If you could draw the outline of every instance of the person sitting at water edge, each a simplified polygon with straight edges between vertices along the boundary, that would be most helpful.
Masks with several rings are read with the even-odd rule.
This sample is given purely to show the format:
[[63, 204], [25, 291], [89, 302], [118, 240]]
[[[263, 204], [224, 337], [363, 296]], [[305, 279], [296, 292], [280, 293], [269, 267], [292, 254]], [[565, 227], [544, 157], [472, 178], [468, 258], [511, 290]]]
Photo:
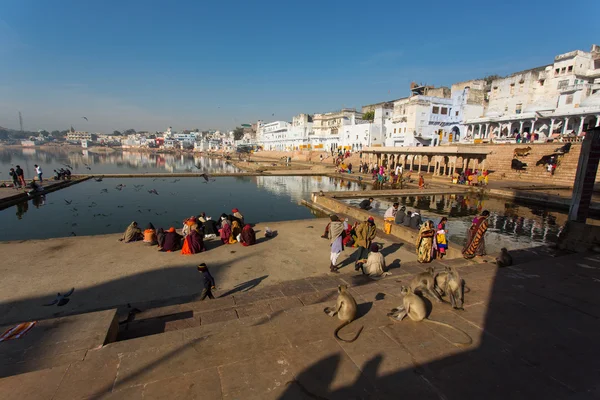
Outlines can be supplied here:
[[240, 226], [245, 226], [245, 223], [243, 215], [241, 214], [237, 208], [233, 208], [232, 210], [232, 214], [235, 219], [237, 219]]
[[120, 240], [126, 243], [142, 240], [143, 236], [141, 230], [138, 226], [137, 222], [133, 221], [127, 228], [123, 236]]
[[384, 215], [384, 232], [387, 234], [391, 234], [392, 226], [392, 225], [395, 221], [395, 217], [398, 210], [399, 204], [400, 203], [395, 202], [392, 206], [387, 209]]
[[246, 224], [242, 230], [240, 243], [244, 246], [250, 246], [256, 244], [256, 236], [255, 232], [249, 224]]
[[209, 239], [214, 238], [216, 238], [219, 233], [218, 227], [216, 222], [209, 217], [206, 217], [206, 219], [203, 225], [205, 238]]
[[189, 234], [192, 226], [197, 224], [195, 216], [191, 216], [191, 217], [183, 221], [182, 234], [184, 238]]
[[203, 235], [199, 229], [198, 225], [195, 224], [190, 227], [190, 233], [185, 237], [181, 253], [182, 254], [190, 255], [205, 251], [206, 249], [204, 245], [203, 239]]
[[219, 230], [220, 234], [220, 237], [223, 244], [227, 244], [229, 243], [229, 239], [231, 235], [231, 225], [224, 213], [221, 217], [221, 229]]
[[151, 245], [155, 245], [157, 244], [157, 240], [155, 228], [152, 223], [149, 223], [143, 233], [144, 235], [143, 242], [147, 243]]
[[165, 234], [164, 241], [162, 247], [162, 251], [169, 252], [173, 252], [181, 249], [181, 244], [182, 236], [176, 232], [175, 228], [171, 227]]
[[411, 213], [409, 227], [413, 229], [419, 229], [423, 221], [421, 216], [416, 210]]
[[359, 208], [365, 210], [369, 210], [372, 208], [371, 204], [374, 200], [372, 197], [371, 198], [363, 200], [359, 205]]
[[395, 223], [398, 225], [403, 225], [406, 218], [406, 208], [407, 207], [403, 206], [396, 212], [395, 219]]
[[241, 226], [240, 225], [237, 219], [233, 219], [231, 223], [231, 234], [229, 240], [229, 244], [232, 244], [237, 243], [240, 237], [239, 236], [242, 232]]
[[156, 236], [158, 246], [158, 250], [161, 251], [164, 243], [165, 235], [166, 234], [163, 228], [159, 228], [157, 231]]
[[201, 212], [197, 219], [201, 222], [204, 223], [206, 222], [206, 216], [205, 212]]

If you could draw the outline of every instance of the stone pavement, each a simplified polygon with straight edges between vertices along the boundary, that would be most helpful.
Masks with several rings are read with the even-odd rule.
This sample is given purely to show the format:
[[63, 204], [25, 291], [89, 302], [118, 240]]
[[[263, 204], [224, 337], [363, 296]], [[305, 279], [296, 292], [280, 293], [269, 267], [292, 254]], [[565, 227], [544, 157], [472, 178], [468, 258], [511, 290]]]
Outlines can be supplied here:
[[[129, 325], [142, 336], [144, 320], [163, 319], [165, 330], [161, 333], [122, 340], [86, 352], [84, 359], [0, 379], [0, 399], [138, 399], [145, 398], [192, 399], [480, 399], [592, 399], [600, 396], [597, 332], [600, 327], [598, 284], [600, 280], [600, 256], [588, 254], [570, 255], [554, 258], [549, 252], [535, 250], [514, 256], [518, 265], [500, 270], [490, 263], [475, 263], [457, 259], [433, 263], [439, 268], [444, 264], [457, 266], [469, 289], [464, 312], [452, 310], [448, 304], [433, 304], [430, 319], [450, 323], [473, 337], [473, 344], [459, 348], [451, 343], [465, 340], [461, 333], [431, 323], [407, 321], [392, 323], [385, 314], [401, 302], [399, 287], [425, 266], [405, 262], [392, 276], [376, 282], [348, 273], [297, 280], [231, 294], [216, 300], [143, 310], [131, 322], [121, 324], [120, 338], [124, 339]], [[323, 307], [334, 302], [336, 285], [347, 281], [359, 305], [359, 318], [339, 333], [343, 337], [352, 337], [360, 325], [366, 327], [355, 343], [340, 343], [331, 336], [339, 321], [324, 314]], [[176, 324], [179, 317], [187, 324]]]
[[[0, 243], [1, 260], [0, 267], [0, 325], [32, 319], [47, 318], [119, 307], [127, 303], [156, 302], [162, 304], [185, 297], [190, 301], [201, 292], [200, 278], [195, 266], [202, 262], [207, 263], [216, 281], [219, 295], [241, 286], [247, 287], [264, 286], [304, 277], [321, 275], [329, 270], [330, 241], [320, 238], [329, 219], [311, 219], [307, 220], [257, 224], [255, 228], [258, 240], [257, 245], [246, 247], [239, 244], [221, 245], [220, 240], [206, 241], [208, 252], [187, 256], [176, 253], [164, 253], [141, 242], [123, 243], [118, 241], [119, 235], [86, 236]], [[415, 248], [386, 236], [376, 240], [383, 245], [382, 252], [389, 264], [416, 261]], [[61, 308], [41, 307], [54, 298], [57, 292], [65, 292], [75, 286], [75, 292], [68, 304]], [[355, 249], [347, 248], [338, 259], [344, 270], [351, 269]], [[266, 226], [278, 232], [275, 238], [267, 240], [264, 236]]]

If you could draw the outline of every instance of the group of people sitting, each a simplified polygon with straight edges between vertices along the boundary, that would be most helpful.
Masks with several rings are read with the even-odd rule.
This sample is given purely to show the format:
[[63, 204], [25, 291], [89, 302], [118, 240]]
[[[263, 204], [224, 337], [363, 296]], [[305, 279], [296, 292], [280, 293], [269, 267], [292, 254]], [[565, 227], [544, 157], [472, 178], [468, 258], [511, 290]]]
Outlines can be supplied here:
[[223, 244], [234, 244], [238, 242], [245, 246], [256, 245], [256, 235], [251, 225], [244, 223], [244, 218], [237, 208], [233, 208], [232, 214], [222, 214], [218, 222], [213, 220], [203, 212], [198, 216], [193, 216], [183, 221], [183, 226], [180, 233], [172, 226], [166, 231], [162, 228], [156, 229], [153, 224], [149, 223], [145, 230], [141, 230], [135, 221], [128, 226], [121, 240], [126, 243], [137, 241], [142, 241], [152, 246], [157, 245], [159, 251], [172, 252], [181, 250], [181, 254], [191, 255], [205, 251], [204, 239], [210, 239], [219, 237]]
[[56, 180], [70, 180], [71, 178], [71, 171], [68, 169], [61, 168], [58, 170], [54, 169], [54, 175], [53, 179]]
[[489, 179], [489, 174], [487, 170], [474, 170], [468, 169], [453, 177], [453, 183], [462, 184], [466, 184], [470, 186], [487, 186]]

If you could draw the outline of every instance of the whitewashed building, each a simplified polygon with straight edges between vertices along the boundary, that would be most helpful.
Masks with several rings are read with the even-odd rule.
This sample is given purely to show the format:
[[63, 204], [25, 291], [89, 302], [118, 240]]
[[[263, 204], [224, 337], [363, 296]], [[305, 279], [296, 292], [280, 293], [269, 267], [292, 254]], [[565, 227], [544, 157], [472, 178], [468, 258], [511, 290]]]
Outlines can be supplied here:
[[594, 44], [589, 52], [577, 50], [555, 56], [553, 64], [514, 73], [509, 76], [492, 80], [486, 87], [487, 105], [483, 116], [465, 120], [469, 130], [467, 136], [475, 140], [492, 141], [511, 140], [518, 133], [537, 133], [540, 141], [567, 135], [581, 135], [589, 127], [599, 126], [600, 122], [600, 46]]

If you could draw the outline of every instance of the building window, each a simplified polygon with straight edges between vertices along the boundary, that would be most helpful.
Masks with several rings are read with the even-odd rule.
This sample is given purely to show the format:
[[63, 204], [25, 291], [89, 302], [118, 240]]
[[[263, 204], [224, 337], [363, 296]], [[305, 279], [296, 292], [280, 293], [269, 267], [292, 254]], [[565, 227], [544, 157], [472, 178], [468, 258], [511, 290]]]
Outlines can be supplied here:
[[569, 80], [562, 80], [558, 82], [558, 86], [557, 87], [559, 90], [567, 87], [569, 83]]
[[544, 79], [540, 79], [539, 82], [540, 86], [544, 86], [545, 80]]
[[444, 115], [448, 115], [448, 109], [449, 108], [443, 107], [441, 109], [441, 114]]
[[457, 110], [455, 113], [455, 116], [458, 116], [459, 114], [459, 113]]
[[396, 133], [396, 128], [394, 128], [394, 133]]
[[558, 75], [560, 71], [561, 70], [557, 68], [556, 70], [555, 68], [555, 75]]
[[566, 71], [566, 67], [562, 67], [564, 68], [561, 68], [561, 74], [564, 74]]
[[565, 104], [572, 104], [573, 102], [573, 95], [571, 94], [572, 95], [567, 95], [566, 97]]
[[522, 104], [517, 104], [516, 107], [515, 112], [516, 114], [520, 114], [522, 110]]
[[515, 84], [513, 83], [511, 83], [510, 86], [510, 94], [513, 95], [514, 93], [514, 88]]
[[505, 107], [504, 111], [507, 112], [508, 112], [508, 106], [505, 106]]
[[435, 114], [439, 114], [439, 107], [435, 106], [434, 106], [432, 110], [432, 113]]
[[573, 70], [573, 66], [568, 66], [568, 72], [572, 72]]

